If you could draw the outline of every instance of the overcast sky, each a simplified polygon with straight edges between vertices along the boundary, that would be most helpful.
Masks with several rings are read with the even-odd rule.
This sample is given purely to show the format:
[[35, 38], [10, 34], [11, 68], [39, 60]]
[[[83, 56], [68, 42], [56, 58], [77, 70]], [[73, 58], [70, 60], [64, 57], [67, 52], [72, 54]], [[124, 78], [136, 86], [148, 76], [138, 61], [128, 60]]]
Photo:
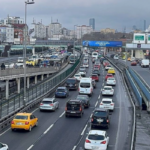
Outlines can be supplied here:
[[[89, 25], [89, 19], [91, 18], [95, 18], [96, 26], [96, 30], [99, 30], [103, 28], [111, 28], [119, 30], [117, 31], [122, 31], [125, 26], [127, 31], [131, 30], [133, 25], [135, 25], [139, 28], [143, 28], [144, 26], [144, 19], [145, 19], [147, 23], [147, 28], [150, 22], [149, 12], [150, 0], [34, 0], [36, 4], [32, 5], [28, 5], [27, 17], [27, 21], [29, 26], [33, 20], [33, 18], [38, 22], [42, 21], [44, 25], [49, 25], [51, 22], [51, 17], [54, 23], [58, 18], [58, 22], [62, 24], [62, 26], [67, 28], [69, 29], [73, 29], [73, 26], [77, 24], [78, 25]], [[25, 0], [0, 0], [0, 19], [6, 18], [9, 13], [9, 16], [18, 16], [22, 18], [24, 18], [25, 4]], [[31, 1], [33, 0], [28, 0]]]

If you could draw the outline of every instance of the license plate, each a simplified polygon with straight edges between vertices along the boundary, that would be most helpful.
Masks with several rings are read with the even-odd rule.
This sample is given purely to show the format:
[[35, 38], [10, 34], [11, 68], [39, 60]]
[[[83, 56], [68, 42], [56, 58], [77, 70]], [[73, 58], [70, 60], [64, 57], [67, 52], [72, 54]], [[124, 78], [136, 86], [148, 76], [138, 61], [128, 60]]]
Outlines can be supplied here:
[[92, 146], [92, 149], [94, 150], [98, 150], [100, 148], [96, 146]]
[[15, 124], [19, 125], [23, 125], [23, 123], [19, 123], [21, 122]]
[[72, 111], [71, 113], [77, 113], [73, 111]]
[[98, 122], [103, 122], [103, 119], [97, 119]]

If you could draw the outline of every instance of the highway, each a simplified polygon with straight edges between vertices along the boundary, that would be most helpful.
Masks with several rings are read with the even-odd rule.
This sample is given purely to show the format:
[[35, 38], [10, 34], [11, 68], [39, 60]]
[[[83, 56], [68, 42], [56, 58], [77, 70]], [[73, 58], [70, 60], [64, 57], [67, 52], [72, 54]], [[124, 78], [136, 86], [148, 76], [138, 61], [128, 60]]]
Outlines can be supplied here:
[[[101, 65], [101, 73], [100, 80], [97, 84], [97, 88], [95, 89], [93, 94], [91, 98], [91, 103], [90, 108], [84, 110], [84, 114], [82, 118], [72, 117], [66, 118], [64, 114], [66, 100], [67, 101], [70, 99], [74, 99], [78, 96], [78, 91], [70, 91], [70, 94], [68, 98], [56, 98], [59, 102], [59, 109], [54, 112], [40, 112], [38, 108], [32, 109], [33, 114], [38, 117], [39, 121], [38, 127], [33, 128], [31, 132], [24, 131], [20, 131], [12, 132], [10, 128], [0, 133], [0, 141], [7, 144], [11, 150], [44, 150], [84, 150], [84, 143], [86, 134], [90, 129], [90, 122], [89, 124], [91, 114], [96, 106], [97, 108], [100, 102], [103, 97], [101, 94], [101, 90], [105, 83], [104, 79], [106, 72]], [[110, 138], [110, 142], [107, 150], [129, 150], [129, 145], [131, 130], [131, 124], [132, 120], [131, 115], [131, 105], [128, 97], [126, 94], [124, 85], [118, 71], [116, 69], [116, 76], [117, 84], [114, 88], [115, 92], [114, 96], [112, 97], [115, 103], [115, 111], [111, 115], [111, 120], [110, 127], [107, 131]], [[89, 70], [88, 68], [87, 72], [87, 76], [90, 76], [92, 72], [92, 64], [90, 60]], [[103, 128], [102, 130], [107, 130]], [[52, 95], [49, 96], [52, 97]]]

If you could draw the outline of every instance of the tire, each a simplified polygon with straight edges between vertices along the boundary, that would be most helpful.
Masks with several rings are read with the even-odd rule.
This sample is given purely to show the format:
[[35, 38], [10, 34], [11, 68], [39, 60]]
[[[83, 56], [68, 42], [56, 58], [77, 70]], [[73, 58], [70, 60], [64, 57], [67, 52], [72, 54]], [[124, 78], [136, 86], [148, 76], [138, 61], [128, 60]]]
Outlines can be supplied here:
[[106, 128], [109, 129], [109, 123]]
[[38, 120], [35, 125], [36, 128], [38, 125]]
[[81, 119], [83, 114], [81, 112], [80, 117]]
[[31, 132], [32, 131], [32, 127], [30, 126], [28, 131]]
[[14, 130], [16, 129], [11, 129], [12, 132], [16, 131]]
[[68, 118], [68, 116], [69, 115], [65, 114], [65, 117]]
[[57, 108], [58, 110], [59, 107], [59, 103]]

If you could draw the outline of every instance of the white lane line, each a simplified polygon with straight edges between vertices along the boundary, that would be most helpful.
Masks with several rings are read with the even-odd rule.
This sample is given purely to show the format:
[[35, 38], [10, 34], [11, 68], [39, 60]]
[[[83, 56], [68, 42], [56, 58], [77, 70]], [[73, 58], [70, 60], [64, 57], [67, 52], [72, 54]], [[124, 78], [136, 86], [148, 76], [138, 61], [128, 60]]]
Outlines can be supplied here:
[[8, 129], [2, 133], [0, 135], [1, 136], [11, 129], [10, 127], [9, 129]]
[[30, 113], [33, 113], [39, 109], [40, 108], [36, 108], [35, 110]]
[[72, 150], [75, 150], [76, 148], [76, 146], [74, 146]]
[[90, 116], [91, 119], [92, 115], [92, 113]]
[[99, 100], [100, 98], [100, 94], [98, 98]]
[[45, 134], [52, 128], [54, 124], [53, 124], [43, 133]]
[[86, 125], [81, 134], [82, 135], [83, 135], [87, 127], [87, 125]]
[[26, 150], [30, 150], [34, 145], [32, 145]]
[[58, 117], [62, 117], [65, 113], [65, 110], [64, 112]]
[[95, 108], [97, 106], [98, 102], [98, 100], [95, 105]]
[[104, 83], [101, 85], [104, 86]]

